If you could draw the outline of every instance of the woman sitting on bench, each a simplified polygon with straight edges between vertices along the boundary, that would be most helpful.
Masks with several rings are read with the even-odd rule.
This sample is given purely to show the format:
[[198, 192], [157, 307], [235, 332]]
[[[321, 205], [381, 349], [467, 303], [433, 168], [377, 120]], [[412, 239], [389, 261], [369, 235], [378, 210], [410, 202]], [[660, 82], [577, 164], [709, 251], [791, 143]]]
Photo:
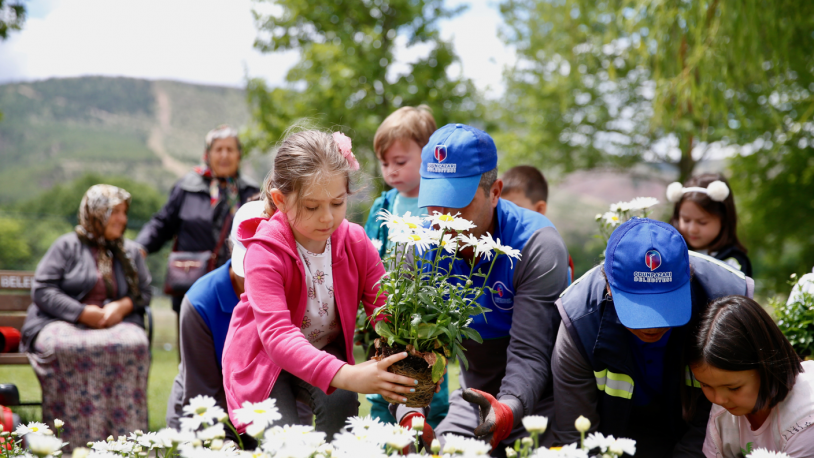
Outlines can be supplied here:
[[42, 419], [52, 427], [56, 417], [66, 422], [63, 440], [70, 443], [69, 448], [84, 446], [88, 441], [113, 436], [125, 435], [136, 429], [147, 430], [147, 382], [150, 359], [148, 339], [144, 331], [144, 308], [151, 300], [151, 277], [135, 242], [123, 239], [131, 195], [124, 190], [110, 185], [99, 184], [91, 187], [83, 197], [79, 211], [79, 223], [74, 232], [62, 236], [54, 242], [37, 267], [32, 288], [33, 301], [22, 329], [22, 350], [26, 351], [42, 386]]

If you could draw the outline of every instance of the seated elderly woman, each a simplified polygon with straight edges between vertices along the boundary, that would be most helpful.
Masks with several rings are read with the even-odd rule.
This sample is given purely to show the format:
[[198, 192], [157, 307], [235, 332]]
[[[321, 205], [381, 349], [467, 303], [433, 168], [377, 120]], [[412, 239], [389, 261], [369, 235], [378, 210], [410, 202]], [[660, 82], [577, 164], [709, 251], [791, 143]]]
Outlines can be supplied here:
[[144, 329], [144, 310], [151, 300], [150, 275], [135, 243], [123, 238], [131, 194], [114, 186], [99, 184], [91, 187], [83, 197], [79, 211], [79, 223], [74, 232], [62, 236], [53, 243], [37, 267], [32, 288], [33, 301], [22, 329], [22, 350], [26, 351], [42, 386], [43, 420], [53, 427], [53, 419], [65, 421], [64, 439], [72, 448], [113, 435], [125, 435], [134, 430], [147, 428], [147, 383], [150, 360], [148, 342]]

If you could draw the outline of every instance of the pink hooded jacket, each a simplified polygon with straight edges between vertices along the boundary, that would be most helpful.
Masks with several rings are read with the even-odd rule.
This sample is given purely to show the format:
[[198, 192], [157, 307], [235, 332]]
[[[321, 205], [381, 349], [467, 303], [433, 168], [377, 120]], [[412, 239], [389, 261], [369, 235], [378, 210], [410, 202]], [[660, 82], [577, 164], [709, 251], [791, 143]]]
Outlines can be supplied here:
[[[243, 222], [238, 229], [238, 237], [248, 249], [244, 259], [245, 277], [245, 292], [234, 310], [225, 342], [222, 361], [224, 387], [230, 416], [234, 424], [242, 431], [246, 425], [238, 424], [233, 414], [245, 401], [259, 402], [268, 398], [282, 369], [329, 394], [335, 390], [329, 384], [345, 362], [313, 346], [302, 333], [298, 324], [302, 322], [306, 308], [307, 296], [304, 267], [297, 252], [292, 230], [284, 214], [278, 212], [270, 218], [257, 218]], [[377, 283], [385, 272], [378, 253], [360, 226], [344, 220], [331, 236], [332, 266], [334, 293], [348, 364], [354, 364], [353, 339], [358, 303], [362, 302], [368, 315], [377, 307], [384, 304], [384, 296], [374, 303], [378, 289]]]

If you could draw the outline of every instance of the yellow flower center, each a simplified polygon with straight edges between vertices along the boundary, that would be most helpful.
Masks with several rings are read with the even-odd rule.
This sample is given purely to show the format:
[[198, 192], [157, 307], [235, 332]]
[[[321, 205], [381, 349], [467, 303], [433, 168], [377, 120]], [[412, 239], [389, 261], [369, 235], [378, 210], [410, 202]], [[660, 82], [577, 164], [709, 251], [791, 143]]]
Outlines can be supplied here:
[[443, 215], [438, 218], [440, 221], [449, 222], [453, 221], [455, 219], [450, 215]]
[[414, 241], [420, 241], [421, 239], [421, 237], [413, 234], [413, 235], [408, 236]]
[[615, 216], [615, 214], [612, 218], [612, 220], [617, 221], [619, 220], [618, 216]]
[[34, 432], [38, 432], [39, 428], [38, 430], [38, 427], [35, 426], [30, 429]]
[[442, 246], [444, 246], [448, 243], [445, 241], [441, 241], [440, 244]]
[[416, 229], [418, 226], [416, 224], [407, 222], [406, 225], [411, 229]]
[[260, 414], [266, 413], [266, 410], [262, 409], [255, 409], [254, 412]]

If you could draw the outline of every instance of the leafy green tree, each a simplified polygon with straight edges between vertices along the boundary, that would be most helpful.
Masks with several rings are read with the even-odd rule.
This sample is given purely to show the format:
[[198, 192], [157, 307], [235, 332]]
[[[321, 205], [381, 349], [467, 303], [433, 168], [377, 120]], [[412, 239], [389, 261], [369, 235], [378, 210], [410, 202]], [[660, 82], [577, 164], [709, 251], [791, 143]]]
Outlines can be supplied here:
[[10, 31], [20, 30], [25, 19], [26, 11], [25, 5], [18, 1], [9, 2], [6, 0], [0, 0], [0, 40], [6, 40]]
[[[472, 82], [464, 77], [450, 77], [448, 70], [457, 59], [450, 43], [440, 39], [438, 21], [458, 14], [463, 8], [447, 9], [441, 0], [330, 0], [316, 3], [303, 0], [275, 0], [276, 12], [269, 14], [254, 13], [260, 31], [254, 46], [266, 53], [298, 49], [302, 58], [287, 74], [285, 87], [271, 88], [258, 78], [248, 82], [248, 98], [253, 111], [254, 126], [250, 129], [248, 147], [268, 151], [279, 141], [289, 127], [306, 117], [323, 127], [344, 129], [354, 141], [354, 149], [364, 169], [376, 176], [378, 168], [372, 152], [372, 142], [375, 131], [385, 117], [401, 106], [429, 105], [439, 125], [482, 119], [483, 111]], [[424, 49], [428, 54], [410, 63], [402, 64], [395, 62], [397, 48], [402, 45], [409, 49]]]
[[[807, 273], [814, 267], [814, 174], [814, 140], [810, 135], [814, 128], [814, 123], [807, 122], [808, 135], [770, 150], [736, 158], [732, 164], [732, 185], [734, 194], [739, 198], [738, 214], [743, 241], [750, 250], [749, 254], [753, 261], [755, 271], [763, 282], [763, 286], [769, 290], [786, 292], [786, 283], [791, 273]], [[801, 149], [801, 143], [808, 146]]]
[[696, 163], [716, 146], [743, 145], [767, 134], [774, 135], [806, 121], [811, 114], [814, 55], [810, 51], [814, 45], [814, 3], [791, 0], [724, 0], [635, 2], [630, 0], [593, 1], [589, 0], [503, 0], [501, 7], [507, 26], [504, 34], [507, 42], [518, 49], [518, 64], [507, 73], [507, 92], [501, 104], [505, 138], [499, 143], [507, 147], [510, 161], [529, 160], [566, 171], [605, 165], [625, 166], [643, 160], [669, 163], [676, 167], [680, 181], [690, 177]]

